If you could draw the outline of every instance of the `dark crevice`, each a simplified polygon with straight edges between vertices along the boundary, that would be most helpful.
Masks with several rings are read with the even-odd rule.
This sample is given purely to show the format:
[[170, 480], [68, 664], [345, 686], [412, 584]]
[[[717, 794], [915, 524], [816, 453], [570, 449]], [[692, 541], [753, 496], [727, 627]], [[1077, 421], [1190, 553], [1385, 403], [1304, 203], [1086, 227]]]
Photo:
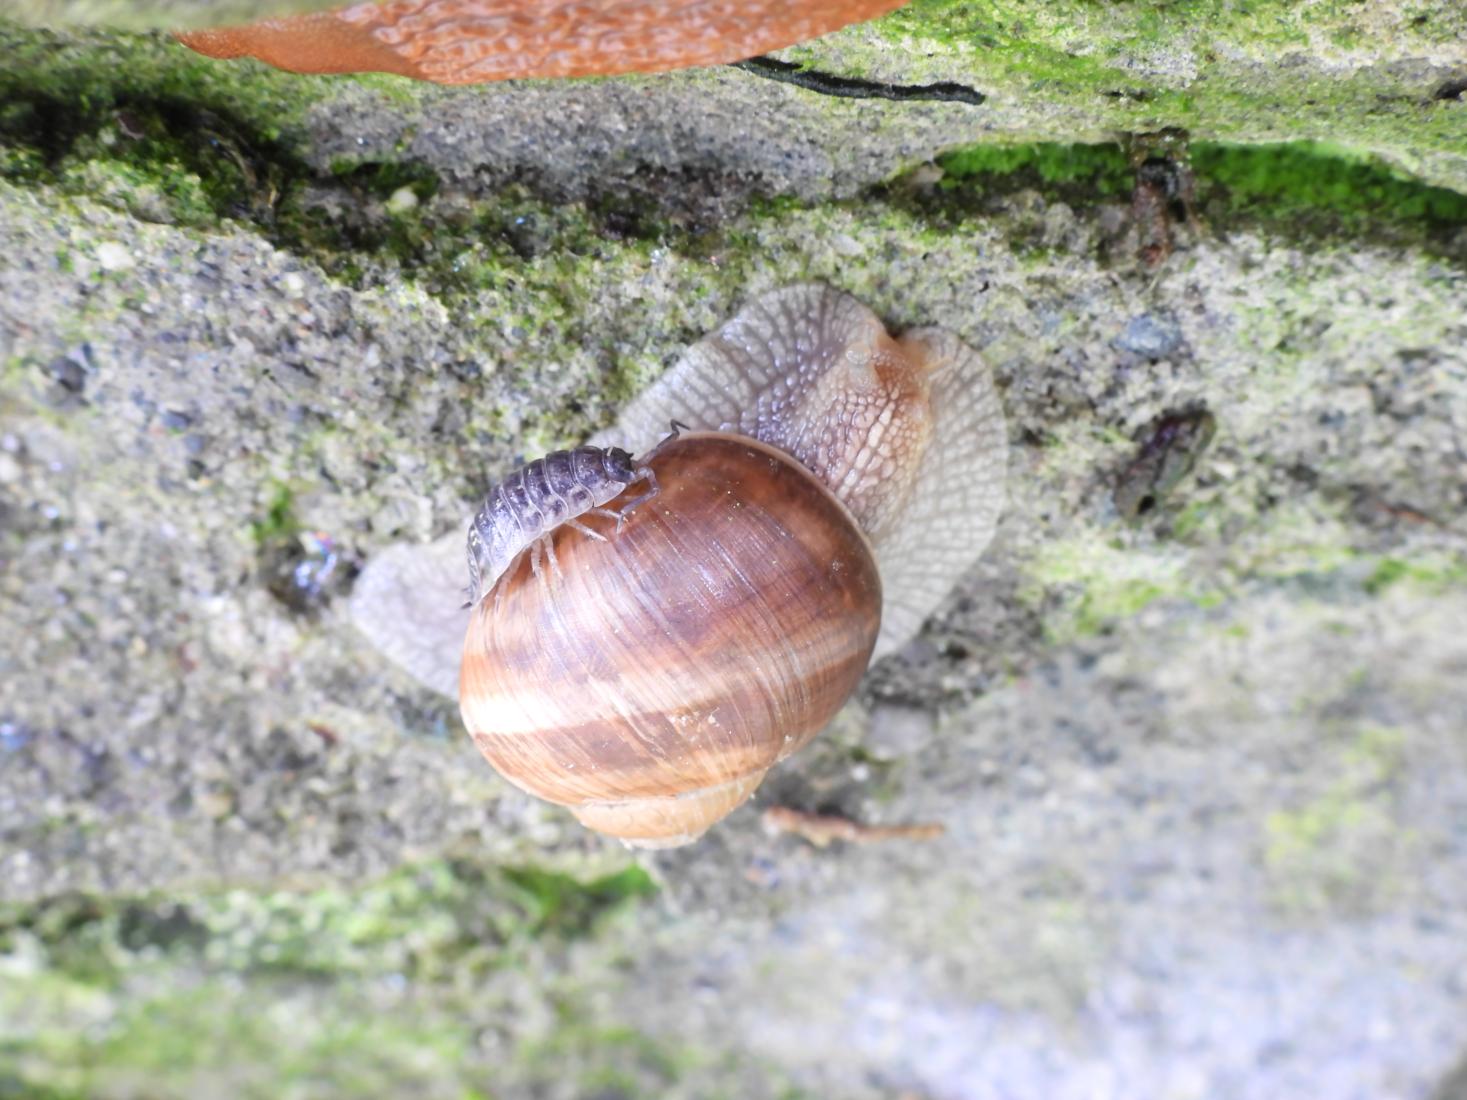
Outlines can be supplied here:
[[875, 98], [899, 101], [925, 101], [958, 102], [981, 106], [987, 98], [985, 94], [965, 85], [949, 82], [920, 85], [893, 84], [840, 76], [807, 69], [799, 65], [763, 56], [733, 63], [734, 67], [764, 78], [794, 85], [819, 94], [843, 98]]
[[1467, 76], [1449, 80], [1441, 85], [1433, 94], [1432, 101], [1462, 101], [1467, 92]]
[[[644, 170], [630, 186], [611, 179], [585, 196], [556, 193], [546, 182], [527, 177], [520, 188], [506, 183], [495, 201], [453, 223], [453, 233], [436, 232], [436, 224], [413, 211], [436, 195], [442, 183], [433, 168], [416, 161], [335, 161], [326, 169], [308, 163], [298, 152], [223, 108], [129, 89], [103, 90], [70, 100], [29, 89], [0, 77], [0, 180], [37, 183], [83, 193], [92, 189], [87, 164], [117, 165], [150, 201], [133, 205], [130, 190], [100, 200], [140, 218], [210, 230], [223, 218], [246, 223], [277, 247], [315, 261], [336, 278], [357, 286], [381, 257], [393, 257], [407, 269], [431, 271], [435, 294], [473, 288], [471, 275], [459, 275], [454, 258], [467, 252], [529, 260], [555, 246], [563, 227], [540, 207], [584, 199], [595, 229], [608, 239], [658, 239], [678, 233], [703, 233], [723, 209], [705, 210], [695, 203], [704, 190], [723, 195], [727, 181], [703, 189], [687, 185], [691, 172]], [[62, 361], [52, 366], [58, 396], [80, 404], [83, 375]], [[386, 203], [405, 190], [416, 200], [403, 215], [393, 214]]]
[[[1186, 154], [1195, 179], [1191, 218], [1183, 207], [1169, 209], [1181, 251], [1197, 240], [1225, 240], [1236, 231], [1265, 231], [1291, 241], [1338, 244], [1344, 240], [1416, 248], [1457, 265], [1467, 262], [1467, 194], [1397, 174], [1385, 165], [1339, 157], [1326, 148], [1305, 142], [1248, 146], [1192, 141]], [[1040, 142], [1014, 145], [982, 144], [949, 151], [936, 160], [936, 181], [931, 166], [922, 166], [862, 192], [863, 196], [921, 218], [931, 229], [955, 231], [968, 220], [1013, 211], [1012, 197], [1037, 191], [1048, 205], [1063, 202], [1076, 211], [1125, 205], [1123, 225], [1103, 233], [1097, 246], [1102, 262], [1134, 263], [1134, 233], [1145, 225], [1133, 201], [1138, 167], [1120, 143], [1076, 144]], [[1052, 248], [1042, 217], [1012, 220], [1009, 242], [1017, 251]], [[1162, 197], [1170, 206], [1172, 193], [1163, 178]]]

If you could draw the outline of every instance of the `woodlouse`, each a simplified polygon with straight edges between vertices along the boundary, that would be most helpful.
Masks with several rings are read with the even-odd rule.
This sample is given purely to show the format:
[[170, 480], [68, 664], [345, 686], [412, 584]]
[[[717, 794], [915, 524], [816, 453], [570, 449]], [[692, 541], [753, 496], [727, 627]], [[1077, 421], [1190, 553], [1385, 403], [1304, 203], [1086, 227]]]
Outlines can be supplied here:
[[[581, 516], [598, 515], [614, 520], [619, 530], [628, 512], [658, 494], [656, 479], [648, 465], [639, 465], [629, 452], [615, 447], [582, 446], [572, 450], [555, 452], [525, 465], [491, 488], [468, 531], [469, 605], [477, 604], [492, 588], [521, 551], [529, 547], [531, 568], [540, 576], [542, 551], [549, 559], [552, 569], [559, 572], [549, 534], [565, 523], [591, 538], [605, 541], [605, 536], [585, 525]], [[603, 507], [638, 480], [647, 482], [649, 490], [614, 510]]]

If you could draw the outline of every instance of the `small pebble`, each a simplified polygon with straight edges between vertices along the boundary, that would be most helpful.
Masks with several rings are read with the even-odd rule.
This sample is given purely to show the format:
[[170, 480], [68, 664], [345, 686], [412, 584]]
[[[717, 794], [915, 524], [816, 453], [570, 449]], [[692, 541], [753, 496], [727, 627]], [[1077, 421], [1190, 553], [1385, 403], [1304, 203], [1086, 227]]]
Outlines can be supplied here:
[[223, 819], [233, 813], [235, 806], [234, 793], [226, 787], [212, 784], [196, 796], [196, 806], [205, 817], [215, 820]]
[[411, 187], [403, 186], [396, 190], [388, 199], [386, 205], [388, 211], [395, 215], [402, 215], [410, 212], [417, 208], [419, 201], [418, 197]]
[[284, 295], [288, 298], [294, 300], [299, 299], [305, 295], [306, 284], [302, 275], [297, 272], [289, 272], [282, 277], [281, 284]]
[[1179, 347], [1182, 338], [1180, 330], [1172, 319], [1146, 313], [1133, 318], [1115, 342], [1122, 349], [1150, 359], [1164, 358]]
[[87, 379], [87, 371], [85, 365], [73, 354], [69, 353], [54, 360], [48, 365], [47, 369], [53, 379], [68, 393], [77, 394], [84, 390]]
[[98, 245], [96, 252], [96, 258], [98, 263], [104, 271], [112, 272], [123, 271], [134, 267], [136, 262], [133, 256], [125, 246], [118, 242], [108, 241]]
[[867, 749], [882, 759], [889, 759], [910, 756], [927, 747], [933, 740], [936, 730], [935, 716], [930, 710], [897, 704], [878, 704], [872, 711], [869, 730], [865, 743]]

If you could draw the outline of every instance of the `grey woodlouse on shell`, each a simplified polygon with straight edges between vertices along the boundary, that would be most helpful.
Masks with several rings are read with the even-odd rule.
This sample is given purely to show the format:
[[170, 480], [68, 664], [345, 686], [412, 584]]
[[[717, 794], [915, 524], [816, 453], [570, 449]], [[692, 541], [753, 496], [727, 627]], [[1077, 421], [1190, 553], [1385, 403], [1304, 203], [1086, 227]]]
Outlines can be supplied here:
[[[532, 569], [538, 576], [542, 551], [548, 553], [551, 566], [558, 571], [551, 544], [544, 536], [564, 523], [593, 539], [607, 537], [585, 525], [582, 516], [597, 515], [614, 520], [618, 531], [628, 512], [657, 494], [656, 480], [647, 466], [636, 463], [628, 452], [616, 447], [604, 448], [587, 445], [570, 450], [553, 452], [521, 467], [489, 489], [484, 502], [470, 524], [467, 538], [469, 575], [468, 604], [480, 602], [522, 550], [531, 549]], [[614, 511], [603, 507], [639, 479], [648, 482], [647, 491]]]
[[[764, 293], [689, 351], [588, 445], [621, 448], [655, 471], [660, 495], [604, 542], [562, 525], [540, 535], [565, 574], [538, 578], [511, 562], [494, 599], [461, 612], [463, 534], [425, 546], [389, 548], [370, 560], [352, 597], [353, 618], [373, 643], [418, 680], [449, 695], [458, 689], [464, 722], [487, 758], [516, 786], [569, 807], [587, 825], [641, 847], [685, 843], [749, 797], [768, 768], [814, 736], [849, 694], [871, 656], [890, 652], [915, 633], [991, 539], [1002, 506], [1007, 436], [996, 390], [982, 359], [949, 331], [925, 327], [893, 339], [875, 314], [847, 294], [822, 285], [800, 285]], [[692, 431], [667, 449], [655, 447], [673, 420]]]

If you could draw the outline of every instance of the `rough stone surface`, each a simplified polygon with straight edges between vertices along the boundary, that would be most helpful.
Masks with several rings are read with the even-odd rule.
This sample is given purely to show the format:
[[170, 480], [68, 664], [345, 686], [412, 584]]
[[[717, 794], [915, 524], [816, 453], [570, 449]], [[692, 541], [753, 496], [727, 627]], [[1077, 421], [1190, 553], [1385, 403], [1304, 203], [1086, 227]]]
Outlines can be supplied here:
[[[638, 176], [651, 173], [720, 180], [719, 194], [794, 190], [804, 196], [843, 194], [944, 149], [984, 141], [1106, 141], [1118, 134], [1183, 129], [1198, 139], [1256, 143], [1307, 140], [1331, 143], [1445, 185], [1467, 189], [1467, 8], [1402, 0], [1318, 0], [1308, 5], [1275, 0], [1244, 6], [1225, 0], [1117, 3], [1100, 9], [1088, 0], [1002, 0], [979, 6], [960, 0], [916, 0], [889, 16], [780, 53], [787, 62], [884, 87], [951, 83], [985, 95], [983, 104], [888, 103], [817, 96], [738, 70], [699, 70], [645, 79], [442, 88], [377, 77], [363, 82], [297, 81], [311, 92], [277, 125], [302, 124], [311, 131], [314, 158], [420, 159], [440, 171], [492, 187], [509, 178], [569, 189], [638, 187]], [[104, 0], [23, 0], [19, 13], [35, 23], [91, 23], [140, 29], [244, 15], [252, 4], [129, 4], [121, 14]], [[250, 75], [254, 63], [237, 63], [221, 70]], [[158, 49], [182, 56], [182, 47], [157, 39]], [[176, 55], [167, 63], [185, 68], [190, 60]]]
[[[0, 880], [0, 1095], [909, 1096], [1448, 1097], [1467, 1035], [1467, 238], [1456, 195], [1378, 173], [1341, 151], [1291, 147], [1294, 176], [1247, 193], [1231, 146], [1199, 156], [1194, 225], [1173, 208], [1164, 262], [1141, 259], [1158, 226], [1087, 146], [1044, 147], [1007, 165], [936, 153], [983, 136], [962, 105], [827, 102], [738, 72], [453, 94], [376, 81], [299, 83], [247, 71], [237, 91], [150, 41], [40, 38], [7, 32], [30, 76], [0, 104]], [[412, 687], [352, 633], [344, 607], [356, 567], [385, 545], [454, 528], [486, 481], [523, 458], [586, 435], [696, 338], [762, 288], [825, 279], [868, 301], [893, 327], [946, 324], [983, 353], [1000, 377], [1013, 445], [1011, 505], [994, 546], [917, 639], [875, 669], [836, 725], [700, 845], [638, 861], [496, 780], [462, 736], [453, 706]], [[947, 827], [938, 841], [816, 847], [761, 828], [763, 805]], [[85, 122], [63, 143], [45, 144], [26, 123], [103, 56], [133, 60], [115, 102], [88, 76]], [[1414, 53], [1386, 33], [1375, 60], [1424, 85], [1460, 62], [1457, 39]], [[1190, 436], [1166, 427], [1206, 410], [1217, 429], [1179, 481], [1157, 460]], [[873, 29], [819, 48], [901, 61]], [[1358, 44], [1319, 52], [1346, 85], [1369, 59]], [[1035, 133], [1088, 140], [1093, 116], [1050, 117]], [[1449, 183], [1465, 151], [1437, 147], [1418, 167]], [[1170, 50], [1137, 71], [1183, 74], [1202, 62]], [[1152, 503], [1128, 522], [1114, 500], [1124, 485]]]

